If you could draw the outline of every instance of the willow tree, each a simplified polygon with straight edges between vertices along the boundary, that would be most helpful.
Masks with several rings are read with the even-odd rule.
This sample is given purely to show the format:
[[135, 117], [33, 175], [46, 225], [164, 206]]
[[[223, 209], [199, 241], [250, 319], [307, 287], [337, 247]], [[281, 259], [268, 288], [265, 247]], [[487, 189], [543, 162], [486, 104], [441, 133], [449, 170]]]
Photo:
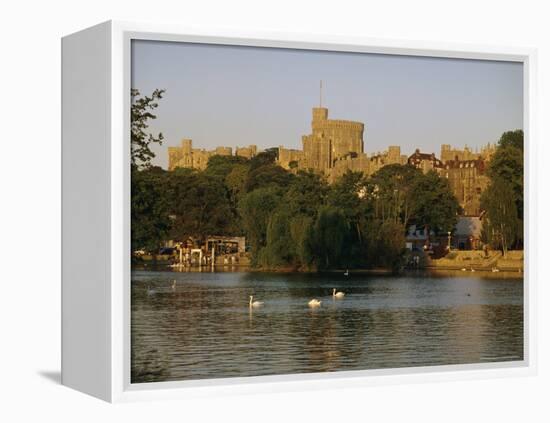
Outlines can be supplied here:
[[348, 258], [350, 225], [341, 209], [330, 206], [322, 206], [319, 211], [318, 216], [312, 231], [313, 237], [312, 243], [317, 263], [320, 268], [334, 268], [346, 263]]

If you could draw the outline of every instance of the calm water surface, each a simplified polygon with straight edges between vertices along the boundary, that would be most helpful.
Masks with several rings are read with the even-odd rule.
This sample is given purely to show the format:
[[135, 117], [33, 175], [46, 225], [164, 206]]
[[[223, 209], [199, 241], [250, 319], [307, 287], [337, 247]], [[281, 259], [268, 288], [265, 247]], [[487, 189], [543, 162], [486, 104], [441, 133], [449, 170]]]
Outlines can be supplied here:
[[[131, 303], [132, 383], [142, 382], [350, 370], [522, 360], [523, 356], [523, 284], [521, 279], [486, 279], [476, 276], [437, 278], [417, 275], [401, 277], [333, 274], [319, 275], [291, 274], [133, 271], [132, 276]], [[250, 310], [248, 304], [249, 294], [266, 303], [262, 308]], [[332, 300], [332, 287], [347, 293], [343, 300]], [[310, 309], [306, 304], [313, 297], [323, 301], [318, 309]]]

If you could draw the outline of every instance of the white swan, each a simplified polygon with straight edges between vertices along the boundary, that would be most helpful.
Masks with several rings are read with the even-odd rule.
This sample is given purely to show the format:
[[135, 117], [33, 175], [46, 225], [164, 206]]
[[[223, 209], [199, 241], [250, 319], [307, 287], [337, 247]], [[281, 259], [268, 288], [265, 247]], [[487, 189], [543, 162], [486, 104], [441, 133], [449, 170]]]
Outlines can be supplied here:
[[493, 273], [499, 272], [499, 269], [497, 267], [493, 267], [492, 270]]
[[317, 307], [321, 305], [321, 301], [316, 299], [313, 299], [309, 301], [308, 304], [309, 307]]
[[336, 298], [342, 298], [346, 295], [345, 294], [344, 292], [336, 292], [336, 290], [337, 289], [333, 288], [333, 297]]
[[173, 291], [174, 290], [176, 289], [176, 280], [173, 280], [171, 287]]
[[257, 301], [253, 301], [253, 297], [252, 295], [248, 298], [250, 298], [249, 303], [249, 307], [251, 308], [255, 307], [254, 308], [262, 306], [264, 303], [265, 302]]
[[347, 268], [346, 271], [344, 273], [345, 276], [349, 276], [349, 271]]
[[466, 268], [462, 268], [461, 271], [466, 271]]

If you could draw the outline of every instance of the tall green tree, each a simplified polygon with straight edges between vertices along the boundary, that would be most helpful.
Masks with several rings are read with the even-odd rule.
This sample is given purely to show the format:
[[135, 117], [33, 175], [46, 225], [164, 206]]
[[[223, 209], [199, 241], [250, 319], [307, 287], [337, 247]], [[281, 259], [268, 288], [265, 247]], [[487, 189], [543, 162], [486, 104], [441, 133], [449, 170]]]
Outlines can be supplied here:
[[162, 132], [155, 135], [148, 132], [150, 121], [156, 119], [156, 115], [152, 112], [158, 107], [158, 100], [162, 99], [165, 90], [157, 89], [149, 96], [142, 96], [137, 89], [131, 89], [131, 160], [132, 168], [142, 168], [150, 166], [150, 160], [156, 156], [151, 149], [151, 145], [156, 144], [162, 144], [163, 138]]
[[236, 166], [240, 165], [244, 165], [248, 163], [248, 161], [246, 158], [238, 156], [229, 156], [215, 155], [210, 157], [208, 161], [205, 173], [211, 176], [217, 177], [223, 180], [229, 175]]
[[522, 226], [521, 221], [517, 215], [515, 200], [515, 194], [513, 189], [509, 182], [498, 177], [493, 179], [489, 187], [483, 193], [481, 199], [481, 206], [485, 211], [483, 218], [482, 237], [485, 242], [490, 244], [494, 248], [501, 249], [505, 255], [507, 250], [513, 246], [516, 241], [517, 234]]
[[169, 216], [169, 202], [166, 196], [167, 190], [167, 175], [165, 171], [158, 167], [152, 167], [137, 172], [133, 172], [131, 188], [131, 242], [133, 251], [144, 248], [155, 253], [166, 238], [172, 225]]
[[249, 168], [249, 163], [245, 164], [238, 164], [234, 165], [232, 169], [225, 178], [225, 184], [229, 192], [230, 197], [233, 209], [237, 210], [239, 201], [246, 192], [246, 184]]
[[343, 266], [349, 266], [346, 260], [348, 253], [350, 225], [341, 209], [330, 206], [322, 206], [319, 211], [318, 216], [313, 228], [313, 245], [318, 267], [322, 269], [335, 268]]
[[416, 208], [418, 198], [416, 190], [416, 186], [424, 177], [421, 171], [410, 165], [391, 164], [383, 167], [371, 176], [368, 181], [368, 188], [369, 198], [371, 199], [374, 218], [383, 221], [392, 220], [405, 226], [408, 226]]
[[286, 189], [294, 177], [294, 175], [281, 167], [272, 163], [268, 163], [254, 168], [251, 163], [250, 169], [247, 175], [247, 179], [245, 183], [245, 191], [250, 192], [259, 188], [274, 187], [278, 187], [282, 189]]
[[370, 264], [374, 266], [382, 266], [397, 271], [402, 267], [404, 259], [406, 238], [405, 240], [405, 228], [403, 224], [390, 219], [383, 221], [377, 220], [373, 221], [371, 229], [368, 233], [368, 247]]
[[290, 224], [290, 214], [285, 210], [280, 208], [270, 215], [266, 231], [266, 244], [260, 252], [260, 262], [264, 267], [273, 268], [292, 265], [296, 265], [296, 244], [292, 238]]
[[291, 179], [283, 198], [284, 207], [290, 212], [291, 216], [295, 216], [302, 215], [312, 217], [316, 216], [318, 208], [325, 203], [327, 195], [329, 191], [329, 187], [325, 179], [320, 175], [309, 172], [299, 171], [295, 177]]
[[241, 198], [238, 208], [243, 229], [251, 249], [253, 263], [257, 263], [258, 254], [261, 249], [266, 246], [267, 234], [267, 229], [271, 215], [280, 205], [283, 194], [280, 188], [273, 186], [264, 188], [260, 188], [248, 193]]
[[456, 225], [460, 208], [458, 203], [450, 188], [448, 180], [441, 177], [433, 170], [414, 181], [413, 190], [415, 194], [415, 201], [413, 213], [414, 223], [419, 227], [426, 227], [428, 231], [432, 230], [436, 233], [443, 233], [452, 232]]
[[495, 153], [490, 161], [488, 172], [489, 177], [493, 180], [500, 179], [507, 182], [513, 190], [517, 213], [519, 219], [523, 219], [524, 178], [524, 168], [523, 164], [524, 158], [523, 149], [523, 139], [524, 135], [522, 130], [516, 130], [503, 133], [500, 139]]
[[231, 219], [232, 211], [226, 188], [219, 178], [208, 175], [203, 172], [198, 172], [188, 169], [176, 169], [170, 173], [170, 188], [167, 193], [170, 203], [170, 210], [173, 220], [171, 235], [174, 239], [182, 240], [191, 237], [203, 241], [210, 235], [235, 235], [238, 230], [235, 226], [235, 222]]
[[293, 242], [296, 262], [300, 268], [307, 269], [311, 269], [314, 263], [313, 226], [314, 219], [312, 217], [301, 214], [292, 217], [289, 224], [290, 228], [290, 234]]

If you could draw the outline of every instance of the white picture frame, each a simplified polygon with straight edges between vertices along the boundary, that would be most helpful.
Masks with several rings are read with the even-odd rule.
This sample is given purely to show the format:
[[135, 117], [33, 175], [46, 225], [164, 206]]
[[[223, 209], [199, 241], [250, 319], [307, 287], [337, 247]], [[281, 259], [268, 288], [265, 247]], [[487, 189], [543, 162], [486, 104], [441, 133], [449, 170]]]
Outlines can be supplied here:
[[[535, 123], [536, 115], [536, 51], [528, 48], [463, 45], [432, 42], [404, 41], [314, 35], [232, 31], [110, 21], [65, 37], [62, 41], [62, 364], [62, 384], [110, 402], [240, 393], [250, 393], [424, 382], [532, 375], [536, 373], [536, 254], [536, 208], [534, 192], [537, 188]], [[130, 44], [133, 39], [287, 48], [522, 62], [524, 67], [525, 197], [524, 360], [512, 362], [286, 375], [130, 384], [130, 176]]]

